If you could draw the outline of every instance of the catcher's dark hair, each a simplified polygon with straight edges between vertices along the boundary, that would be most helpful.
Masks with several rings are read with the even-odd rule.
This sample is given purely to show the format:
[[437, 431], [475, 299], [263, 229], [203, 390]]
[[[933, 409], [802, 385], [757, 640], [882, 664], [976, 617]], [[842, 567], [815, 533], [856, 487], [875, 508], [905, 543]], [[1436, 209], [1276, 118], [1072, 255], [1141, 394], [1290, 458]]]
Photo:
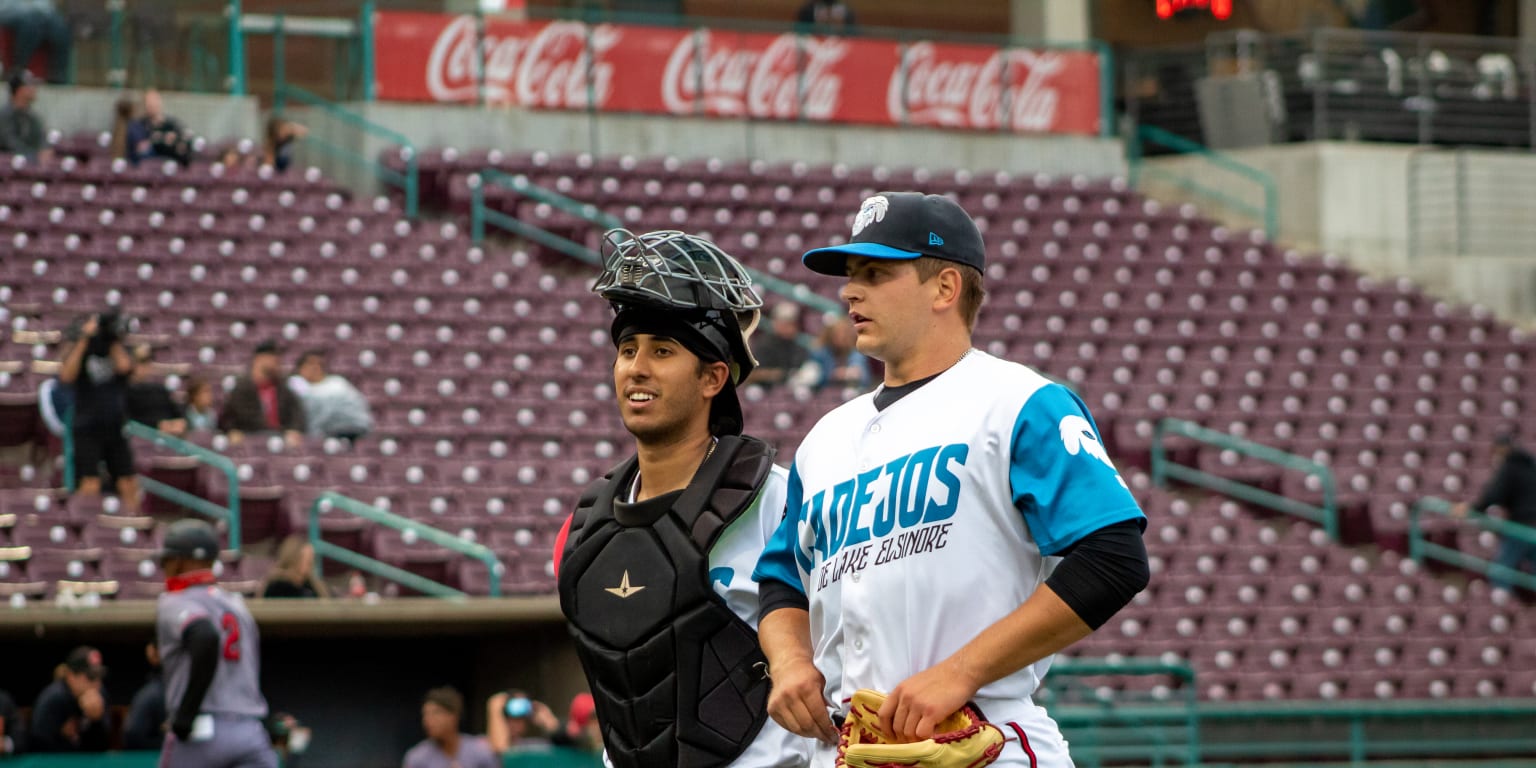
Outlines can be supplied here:
[[277, 355], [281, 354], [279, 344], [274, 340], [264, 340], [256, 345], [252, 353], [252, 357], [264, 354], [270, 354]]
[[423, 703], [435, 705], [457, 716], [462, 714], [464, 706], [463, 696], [453, 686], [443, 686], [429, 690], [424, 697]]
[[959, 308], [968, 330], [974, 330], [980, 309], [987, 295], [981, 271], [973, 267], [952, 261], [929, 256], [914, 259], [913, 263], [920, 281], [926, 282], [932, 279], [945, 269], [957, 269], [961, 276], [961, 291], [959, 301]]
[[317, 358], [323, 363], [328, 360], [328, 353], [324, 350], [320, 348], [311, 348], [303, 352], [299, 357], [296, 363], [296, 367], [301, 367], [312, 358]]

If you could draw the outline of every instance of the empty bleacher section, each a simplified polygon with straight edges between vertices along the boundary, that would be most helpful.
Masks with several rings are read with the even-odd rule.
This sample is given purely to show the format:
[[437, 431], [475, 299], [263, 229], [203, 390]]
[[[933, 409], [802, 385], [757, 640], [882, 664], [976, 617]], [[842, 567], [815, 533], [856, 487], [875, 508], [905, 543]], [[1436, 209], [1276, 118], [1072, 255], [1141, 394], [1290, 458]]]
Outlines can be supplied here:
[[[1119, 180], [889, 168], [442, 150], [422, 153], [423, 201], [451, 218], [408, 222], [389, 199], [357, 200], [318, 176], [115, 167], [98, 159], [51, 168], [12, 164], [0, 190], [0, 239], [27, 257], [3, 260], [8, 336], [0, 382], [9, 402], [24, 405], [44, 377], [30, 361], [52, 357], [44, 342], [77, 311], [117, 299], [163, 347], [162, 360], [217, 373], [227, 384], [258, 339], [277, 336], [293, 348], [329, 347], [333, 366], [371, 396], [380, 428], [352, 450], [332, 440], [289, 451], [280, 442], [205, 440], [239, 464], [248, 540], [299, 530], [314, 498], [332, 488], [492, 547], [506, 565], [500, 584], [507, 594], [548, 594], [550, 543], [581, 485], [620, 458], [628, 443], [611, 407], [606, 330], [585, 287], [591, 272], [537, 248], [497, 241], [473, 244], [462, 216], [471, 175], [490, 166], [593, 204], [637, 229], [677, 227], [706, 233], [759, 269], [832, 294], [836, 284], [800, 270], [799, 252], [844, 237], [857, 202], [874, 189], [915, 187], [954, 193], [980, 221], [990, 249], [990, 302], [978, 330], [978, 347], [1040, 367], [1083, 393], [1151, 519], [1148, 538], [1157, 574], [1152, 589], [1078, 651], [1190, 658], [1206, 699], [1488, 697], [1536, 694], [1529, 610], [1477, 582], [1441, 582], [1402, 557], [1409, 506], [1425, 494], [1464, 498], [1487, 471], [1491, 435], [1521, 414], [1534, 354], [1523, 335], [1491, 317], [1439, 302], [1406, 283], [1369, 280], [1333, 261], [1307, 257], [1137, 196]], [[1176, 415], [1315, 459], [1337, 472], [1349, 532], [1383, 554], [1342, 548], [1310, 525], [1260, 518], [1236, 503], [1154, 489], [1145, 473], [1155, 420]], [[139, 553], [155, 535], [150, 527], [63, 502], [47, 470], [5, 477], [5, 589], [24, 598], [52, 595], [60, 580], [112, 582], [120, 598], [153, 593]], [[485, 566], [348, 516], [321, 514], [326, 539], [480, 595], [486, 591]], [[747, 388], [749, 429], [777, 444], [786, 460], [812, 422], [846, 393]], [[1220, 451], [1181, 447], [1197, 466], [1305, 499], [1320, 491]], [[492, 205], [595, 246], [593, 225], [545, 205], [502, 193]], [[145, 469], [219, 499], [218, 474], [186, 469], [147, 450]], [[1487, 555], [1491, 538], [1443, 530], [1441, 538]], [[260, 578], [256, 565], [230, 558], [233, 579]], [[28, 407], [5, 412], [31, 424]]]

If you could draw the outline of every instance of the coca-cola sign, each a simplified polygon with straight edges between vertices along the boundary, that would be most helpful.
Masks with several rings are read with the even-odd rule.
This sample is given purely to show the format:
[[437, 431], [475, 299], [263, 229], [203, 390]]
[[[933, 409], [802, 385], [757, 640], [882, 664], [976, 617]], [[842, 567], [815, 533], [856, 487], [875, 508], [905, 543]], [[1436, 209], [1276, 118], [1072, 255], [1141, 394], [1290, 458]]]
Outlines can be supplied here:
[[668, 113], [783, 119], [802, 118], [823, 121], [832, 119], [840, 101], [842, 81], [832, 69], [846, 53], [846, 45], [836, 38], [810, 38], [791, 34], [767, 35], [726, 33], [700, 29], [683, 37], [668, 56], [661, 85], [662, 100]]
[[438, 14], [383, 12], [376, 19], [376, 91], [380, 99], [510, 104], [539, 109], [571, 109], [782, 120], [907, 125], [1030, 132], [1097, 133], [1099, 116], [1099, 61], [1092, 53], [846, 38], [568, 22], [528, 22]]
[[[901, 73], [891, 79], [887, 91], [887, 110], [894, 123], [994, 130], [1003, 129], [1025, 132], [1088, 132], [1081, 128], [1086, 120], [1097, 121], [1097, 73], [1083, 71], [1084, 56], [1096, 70], [1096, 60], [1088, 53], [1007, 49], [919, 42], [906, 47]], [[1062, 106], [1070, 104], [1072, 114], [1062, 114]]]

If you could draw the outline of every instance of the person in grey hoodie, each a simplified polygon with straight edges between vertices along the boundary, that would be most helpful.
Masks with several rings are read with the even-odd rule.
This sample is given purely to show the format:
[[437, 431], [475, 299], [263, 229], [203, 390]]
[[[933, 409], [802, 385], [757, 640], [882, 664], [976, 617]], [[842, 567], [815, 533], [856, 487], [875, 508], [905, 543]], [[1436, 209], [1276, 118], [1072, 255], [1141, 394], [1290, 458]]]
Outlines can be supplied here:
[[325, 352], [312, 350], [304, 353], [300, 358], [294, 374], [288, 381], [289, 387], [300, 397], [304, 405], [309, 437], [337, 437], [352, 440], [363, 436], [373, 428], [374, 422], [367, 399], [359, 390], [342, 376], [328, 373]]

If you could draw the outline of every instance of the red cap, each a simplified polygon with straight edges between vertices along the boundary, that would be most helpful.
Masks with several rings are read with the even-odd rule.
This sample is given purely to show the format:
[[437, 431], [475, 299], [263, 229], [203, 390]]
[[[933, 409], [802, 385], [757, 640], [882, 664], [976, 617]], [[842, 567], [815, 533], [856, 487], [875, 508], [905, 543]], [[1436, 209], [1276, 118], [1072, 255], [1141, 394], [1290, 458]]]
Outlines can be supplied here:
[[573, 699], [570, 706], [568, 720], [568, 730], [573, 734], [585, 728], [595, 716], [595, 702], [591, 693], [579, 693]]

